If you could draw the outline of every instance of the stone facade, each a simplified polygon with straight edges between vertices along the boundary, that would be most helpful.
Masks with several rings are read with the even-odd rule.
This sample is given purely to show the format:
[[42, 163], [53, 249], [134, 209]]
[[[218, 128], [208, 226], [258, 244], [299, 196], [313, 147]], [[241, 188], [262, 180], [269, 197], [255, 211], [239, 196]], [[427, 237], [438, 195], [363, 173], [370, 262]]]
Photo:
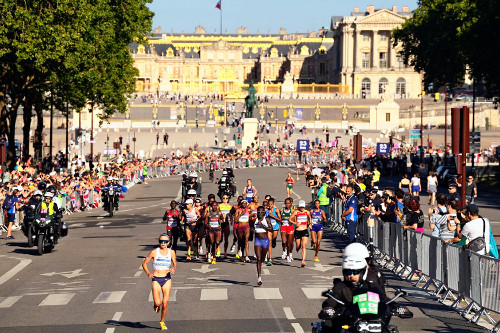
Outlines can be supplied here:
[[331, 29], [334, 33], [334, 73], [337, 82], [351, 87], [350, 93], [356, 97], [379, 98], [385, 93], [393, 94], [395, 98], [415, 98], [421, 93], [421, 75], [414, 71], [411, 67], [404, 65], [397, 55], [400, 46], [393, 47], [393, 41], [390, 37], [393, 29], [401, 25], [411, 14], [406, 6], [401, 12], [397, 12], [397, 7], [393, 6], [391, 10], [387, 9], [376, 10], [374, 6], [368, 6], [365, 12], [360, 12], [358, 7], [354, 7], [354, 11], [350, 16], [342, 17], [332, 17]]

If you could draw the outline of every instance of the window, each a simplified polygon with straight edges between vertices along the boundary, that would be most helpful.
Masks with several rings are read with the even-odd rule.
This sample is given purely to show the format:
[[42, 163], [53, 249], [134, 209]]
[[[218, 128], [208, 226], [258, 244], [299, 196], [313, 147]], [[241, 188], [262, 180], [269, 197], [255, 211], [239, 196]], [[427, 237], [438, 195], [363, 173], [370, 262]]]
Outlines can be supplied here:
[[406, 94], [406, 83], [404, 78], [398, 78], [396, 82], [396, 94], [398, 94], [402, 95]]
[[367, 32], [362, 32], [362, 35], [363, 41], [368, 41], [370, 40], [369, 33]]
[[379, 55], [379, 67], [382, 68], [386, 68], [387, 66], [387, 52], [380, 52]]
[[407, 67], [404, 63], [404, 61], [402, 57], [400, 56], [398, 56], [397, 59], [397, 68], [398, 68], [402, 69]]
[[320, 63], [320, 75], [325, 75], [326, 73], [326, 64], [324, 63]]
[[388, 80], [385, 78], [381, 78], [383, 79], [380, 79], [378, 87], [379, 93], [380, 94], [384, 94], [386, 90], [386, 86], [388, 85]]
[[369, 68], [370, 66], [370, 54], [367, 52], [363, 52], [362, 55], [362, 68]]
[[361, 89], [367, 93], [370, 92], [371, 88], [371, 83], [370, 79], [366, 78], [365, 77], [362, 81]]
[[224, 60], [225, 58], [225, 54], [223, 52], [219, 52], [217, 55], [218, 60]]
[[388, 122], [392, 121], [390, 120], [391, 116], [390, 118], [390, 113], [386, 113], [386, 121]]
[[387, 41], [388, 37], [388, 36], [387, 32], [381, 32], [380, 35], [380, 41]]

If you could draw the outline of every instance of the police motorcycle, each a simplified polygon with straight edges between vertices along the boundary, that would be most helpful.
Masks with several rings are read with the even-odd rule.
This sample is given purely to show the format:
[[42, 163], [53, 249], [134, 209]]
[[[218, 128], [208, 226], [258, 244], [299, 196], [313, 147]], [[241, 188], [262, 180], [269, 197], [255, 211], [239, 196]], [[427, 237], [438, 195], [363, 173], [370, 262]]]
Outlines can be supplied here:
[[114, 211], [118, 210], [118, 205], [120, 193], [122, 189], [121, 187], [114, 184], [111, 182], [115, 179], [112, 177], [108, 177], [108, 182], [109, 182], [106, 186], [102, 188], [102, 193], [103, 207], [105, 211], [109, 213], [109, 217], [113, 217]]
[[212, 182], [214, 181], [214, 177], [216, 166], [215, 161], [211, 161], [209, 165], [209, 178], [210, 182]]
[[182, 198], [184, 202], [187, 198], [187, 194], [189, 190], [194, 190], [196, 191], [196, 195], [197, 197], [201, 197], [202, 189], [202, 185], [201, 181], [198, 180], [198, 176], [196, 172], [192, 172], [188, 174], [190, 175], [184, 174], [183, 173], [182, 186]]
[[67, 236], [68, 230], [68, 225], [62, 221], [62, 213], [66, 210], [63, 208], [58, 208], [56, 204], [51, 201], [54, 196], [52, 192], [45, 192], [44, 199], [38, 206], [35, 211], [33, 223], [28, 231], [28, 245], [32, 244], [37, 246], [37, 254], [42, 255], [45, 253], [50, 253], [58, 242], [59, 236], [63, 237]]
[[35, 214], [36, 209], [40, 203], [43, 196], [42, 191], [36, 190], [33, 194], [29, 200], [23, 207], [24, 215], [23, 222], [21, 226], [22, 232], [27, 238], [29, 247], [33, 247], [34, 243], [35, 228], [34, 224]]
[[218, 182], [218, 192], [217, 194], [221, 201], [224, 195], [226, 195], [230, 198], [234, 196], [236, 192], [236, 187], [233, 180], [234, 178], [234, 174], [232, 168], [226, 168], [223, 172], [221, 177]]
[[[397, 315], [402, 318], [410, 318], [414, 315], [404, 307], [396, 305], [395, 300], [402, 296], [406, 296], [406, 292], [398, 289], [394, 298], [388, 300], [382, 285], [383, 281], [373, 281], [373, 270], [367, 267], [366, 258], [368, 251], [364, 245], [357, 243], [351, 243], [344, 251], [343, 267], [344, 281], [335, 278], [333, 288], [322, 292], [322, 296], [326, 298], [318, 315], [322, 321], [311, 324], [313, 333], [338, 332], [363, 332], [398, 333], [397, 326], [389, 324], [392, 315]], [[365, 248], [360, 251], [360, 247]]]

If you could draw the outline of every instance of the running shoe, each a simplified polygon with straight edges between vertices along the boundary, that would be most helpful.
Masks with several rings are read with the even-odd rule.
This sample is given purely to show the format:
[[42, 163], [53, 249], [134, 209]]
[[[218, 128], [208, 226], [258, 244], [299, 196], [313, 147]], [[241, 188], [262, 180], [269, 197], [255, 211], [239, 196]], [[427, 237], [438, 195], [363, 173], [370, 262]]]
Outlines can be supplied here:
[[207, 262], [210, 263], [212, 262], [212, 259], [210, 255], [209, 255], [207, 259]]
[[160, 306], [158, 306], [154, 305], [154, 310], [157, 314], [159, 312], [160, 308]]
[[167, 330], [167, 327], [164, 322], [160, 322], [161, 330]]
[[189, 254], [186, 259], [186, 260], [191, 261], [191, 257]]
[[316, 248], [315, 244], [314, 243], [311, 247], [312, 250], [315, 250]]
[[234, 245], [232, 245], [230, 252], [233, 253], [234, 253], [236, 246]]
[[266, 264], [268, 266], [272, 266], [272, 261], [273, 260], [269, 259]]
[[219, 257], [221, 252], [220, 251], [219, 247], [217, 247], [216, 256], [217, 257]]
[[7, 236], [6, 239], [15, 239], [14, 236]]
[[196, 254], [195, 259], [199, 260], [201, 258], [197, 255]]
[[288, 263], [291, 263], [292, 259], [291, 261], [290, 255], [289, 257], [288, 255], [286, 259]]
[[188, 257], [191, 253], [191, 250], [190, 249], [187, 251]]
[[245, 262], [249, 263], [250, 262], [250, 258], [248, 256], [245, 258]]
[[305, 261], [302, 261], [301, 263], [301, 267], [305, 267], [306, 264]]
[[212, 265], [215, 265], [216, 263], [216, 258], [213, 258], [211, 262]]
[[314, 257], [314, 261], [317, 262], [319, 262], [319, 259], [316, 257]]
[[281, 258], [284, 259], [286, 258], [286, 251], [283, 251], [282, 254]]
[[258, 284], [259, 286], [262, 285], [262, 281], [261, 277], [258, 277]]
[[289, 254], [290, 262], [294, 260], [292, 254], [292, 253]]
[[240, 251], [239, 249], [238, 254], [240, 257], [243, 257], [241, 249]]
[[237, 260], [239, 257], [240, 259], [240, 256], [238, 252], [236, 255]]

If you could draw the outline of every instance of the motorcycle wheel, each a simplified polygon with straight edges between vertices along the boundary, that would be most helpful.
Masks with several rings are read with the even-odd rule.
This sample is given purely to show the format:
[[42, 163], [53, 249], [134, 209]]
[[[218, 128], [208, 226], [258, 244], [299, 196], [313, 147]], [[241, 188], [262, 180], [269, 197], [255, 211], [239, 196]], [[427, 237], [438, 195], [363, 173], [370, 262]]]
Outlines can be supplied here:
[[33, 247], [34, 243], [33, 242], [33, 234], [32, 227], [30, 226], [27, 233], [28, 245], [29, 247]]
[[39, 235], [38, 240], [37, 251], [38, 255], [43, 255], [44, 251], [45, 235]]
[[114, 207], [112, 203], [109, 205], [109, 216], [112, 217], [113, 217], [113, 211]]

